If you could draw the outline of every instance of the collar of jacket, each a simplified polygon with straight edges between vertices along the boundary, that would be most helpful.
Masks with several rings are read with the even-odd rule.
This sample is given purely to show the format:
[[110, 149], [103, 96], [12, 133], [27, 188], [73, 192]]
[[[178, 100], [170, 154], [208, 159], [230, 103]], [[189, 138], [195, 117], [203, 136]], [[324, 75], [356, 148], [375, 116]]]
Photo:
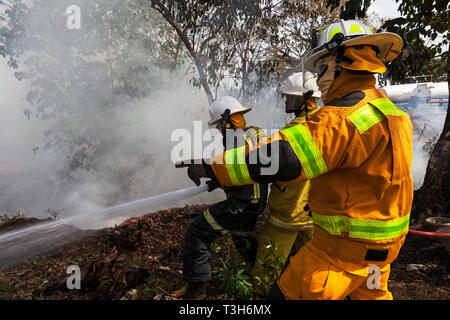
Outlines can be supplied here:
[[330, 102], [341, 98], [353, 92], [358, 91], [362, 91], [366, 89], [373, 88], [375, 87], [376, 81], [375, 77], [372, 75], [365, 75], [353, 73], [346, 70], [342, 70], [341, 74], [337, 77], [331, 85], [324, 100], [325, 105], [329, 104]]

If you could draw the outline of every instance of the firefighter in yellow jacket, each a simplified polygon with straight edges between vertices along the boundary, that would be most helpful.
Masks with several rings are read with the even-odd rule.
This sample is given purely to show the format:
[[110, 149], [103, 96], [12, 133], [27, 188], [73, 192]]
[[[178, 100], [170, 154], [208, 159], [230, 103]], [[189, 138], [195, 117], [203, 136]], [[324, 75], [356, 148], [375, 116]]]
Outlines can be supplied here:
[[[318, 43], [305, 55], [303, 69], [317, 73], [317, 82], [325, 105], [304, 123], [281, 131], [267, 138], [255, 147], [227, 150], [226, 155], [233, 155], [242, 160], [232, 164], [224, 163], [223, 154], [211, 159], [208, 164], [191, 166], [188, 170], [193, 177], [206, 177], [211, 179], [211, 183], [226, 186], [246, 184], [255, 182], [264, 183], [275, 182], [296, 183], [310, 179], [309, 205], [314, 223], [314, 237], [292, 258], [271, 292], [270, 298], [301, 299], [342, 299], [348, 295], [352, 299], [393, 299], [387, 287], [391, 264], [397, 256], [407, 234], [413, 194], [411, 171], [412, 153], [412, 127], [409, 117], [375, 87], [375, 73], [382, 74], [387, 69], [383, 63], [397, 59], [404, 44], [398, 35], [386, 32], [374, 33], [359, 20], [340, 21], [328, 26], [320, 35]], [[266, 170], [275, 163], [276, 170]]]
[[[308, 204], [309, 180], [300, 183], [292, 184], [272, 183], [268, 202], [270, 209], [269, 215], [258, 239], [258, 247], [255, 264], [252, 270], [252, 274], [256, 288], [262, 294], [266, 294], [280, 274], [288, 257], [291, 252], [296, 252], [312, 238], [313, 232], [313, 224]], [[306, 90], [303, 86], [303, 73], [293, 73], [283, 85], [279, 92], [285, 103], [285, 113], [295, 113], [295, 119], [286, 125], [284, 129], [289, 128], [304, 122], [318, 110], [316, 99], [320, 98], [320, 92], [316, 90]]]

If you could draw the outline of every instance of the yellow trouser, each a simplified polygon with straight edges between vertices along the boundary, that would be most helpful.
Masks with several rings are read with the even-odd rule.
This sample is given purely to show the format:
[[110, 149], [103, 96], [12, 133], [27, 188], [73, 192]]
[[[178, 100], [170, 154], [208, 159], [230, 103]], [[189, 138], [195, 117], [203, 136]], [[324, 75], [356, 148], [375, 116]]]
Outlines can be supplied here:
[[278, 228], [271, 223], [266, 223], [262, 230], [259, 238], [256, 258], [254, 266], [251, 272], [254, 280], [254, 285], [259, 293], [263, 293], [267, 294], [283, 269], [287, 259], [292, 249], [296, 252], [308, 242], [312, 238], [313, 230], [312, 225], [308, 225], [298, 230], [287, 230]]
[[361, 269], [367, 268], [367, 275], [352, 273], [345, 271], [354, 268], [354, 263], [350, 267], [348, 263], [334, 259], [322, 250], [318, 248], [310, 241], [294, 256], [290, 258], [290, 263], [278, 281], [278, 285], [287, 300], [339, 300], [344, 298], [349, 295], [352, 300], [392, 300], [392, 295], [388, 288], [388, 281], [390, 270], [390, 264], [379, 266], [379, 270], [378, 274], [366, 266], [360, 265]]
[[[257, 292], [267, 294], [282, 271], [292, 249], [296, 252], [308, 242], [312, 239], [313, 231], [312, 221], [307, 208], [310, 181], [293, 184], [272, 184], [268, 204], [270, 208], [270, 213], [258, 240], [258, 245], [255, 263], [251, 273], [253, 277], [253, 283]], [[286, 128], [297, 125], [306, 121], [305, 116], [298, 116], [291, 122], [284, 127]], [[319, 109], [316, 109], [308, 114], [312, 114]]]

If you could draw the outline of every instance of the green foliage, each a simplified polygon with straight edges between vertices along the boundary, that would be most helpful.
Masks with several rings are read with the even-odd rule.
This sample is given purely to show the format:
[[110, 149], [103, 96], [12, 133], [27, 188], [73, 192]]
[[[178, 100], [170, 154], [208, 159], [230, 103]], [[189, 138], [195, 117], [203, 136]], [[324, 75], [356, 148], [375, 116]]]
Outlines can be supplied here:
[[277, 245], [271, 241], [264, 243], [265, 249], [270, 250], [264, 260], [260, 262], [263, 269], [263, 278], [259, 277], [255, 277], [255, 282], [256, 286], [262, 288], [266, 297], [269, 293], [272, 287], [274, 282], [280, 275], [284, 267], [283, 263], [282, 263], [278, 254], [276, 254], [277, 249]]
[[269, 56], [265, 61], [269, 65], [264, 69], [269, 71], [274, 77], [272, 83], [282, 80], [284, 81], [291, 73], [297, 72], [300, 66], [300, 58], [311, 46], [313, 30], [337, 20], [338, 9], [329, 11], [324, 0], [315, 1], [309, 0], [307, 1], [280, 1], [276, 7], [266, 7], [260, 23], [261, 29], [259, 36], [264, 42], [267, 48]]
[[210, 103], [214, 100], [212, 88], [217, 88], [225, 76], [226, 70], [231, 69], [234, 63], [233, 59], [236, 53], [233, 46], [234, 38], [240, 25], [245, 25], [247, 20], [255, 18], [259, 13], [257, 3], [245, 1], [230, 0], [226, 1], [192, 0], [188, 1], [158, 0], [146, 1], [142, 0], [137, 3], [142, 7], [149, 5], [159, 13], [171, 26], [176, 33], [179, 41], [191, 57], [198, 71], [198, 77], [194, 76], [191, 80], [193, 85], [204, 89]]
[[261, 89], [279, 82], [280, 78], [285, 76], [285, 67], [292, 67], [292, 63], [298, 60], [309, 44], [312, 29], [318, 25], [328, 22], [332, 16], [325, 6], [325, 0], [313, 1], [283, 1], [277, 2], [264, 0], [252, 1], [229, 0], [225, 1], [188, 1], [150, 0], [150, 4], [172, 26], [185, 49], [190, 54], [199, 74], [191, 79], [194, 86], [203, 87], [210, 103], [217, 97], [217, 90], [226, 78], [233, 80], [235, 85], [229, 93], [245, 100], [252, 99]]
[[385, 75], [391, 79], [394, 83], [404, 83], [406, 77], [410, 77], [420, 75], [432, 75], [432, 80], [437, 81], [445, 80], [446, 76], [447, 55], [436, 55], [437, 51], [436, 47], [429, 47], [422, 38], [412, 38], [411, 34], [401, 31], [403, 28], [399, 27], [397, 32], [394, 28], [388, 28], [389, 31], [402, 34], [404, 41], [404, 47], [399, 58], [393, 61], [388, 64], [388, 70]]
[[[403, 16], [386, 21], [380, 29], [399, 34], [402, 38], [404, 42], [404, 47], [402, 53], [399, 58], [388, 64], [388, 73], [385, 75], [395, 82], [404, 82], [405, 77], [427, 74], [432, 74], [435, 80], [441, 80], [445, 78], [447, 61], [446, 49], [448, 52], [448, 32], [449, 10], [449, 2], [445, 0], [395, 0], [399, 5], [399, 11]], [[366, 12], [372, 1], [373, 0], [354, 0], [346, 1], [342, 7], [340, 0], [327, 0], [327, 7], [334, 9], [340, 8], [340, 18], [345, 19], [361, 19], [365, 18]], [[438, 41], [439, 37], [443, 39]]]
[[259, 299], [262, 292], [266, 296], [269, 294], [274, 282], [279, 276], [284, 266], [280, 260], [280, 258], [276, 253], [276, 244], [269, 242], [264, 245], [269, 251], [266, 257], [262, 263], [264, 277], [254, 277], [250, 275], [253, 266], [245, 261], [234, 246], [231, 236], [227, 235], [217, 239], [214, 244], [216, 254], [219, 256], [220, 265], [217, 269], [212, 271], [213, 276], [217, 279], [229, 298], [240, 299]]
[[[415, 0], [395, 0], [400, 3], [399, 10], [404, 17], [393, 19], [386, 22], [382, 28], [400, 35], [404, 42], [404, 48], [400, 57], [389, 64], [390, 76], [395, 81], [403, 81], [405, 77], [409, 76], [427, 74], [432, 74], [435, 80], [442, 80], [445, 76], [445, 66], [447, 65], [448, 37], [449, 5], [448, 1], [438, 0], [419, 1]], [[437, 42], [439, 36], [443, 39]]]
[[438, 47], [445, 47], [448, 43], [448, 38], [444, 36], [448, 31], [449, 23], [449, 2], [445, 0], [395, 0], [399, 5], [399, 11], [406, 17], [404, 22], [406, 22], [410, 33], [419, 34], [423, 36], [428, 37], [432, 40], [435, 40], [439, 34], [444, 34], [443, 41], [432, 45]]
[[237, 250], [234, 246], [231, 236], [227, 235], [216, 239], [214, 244], [215, 248], [215, 252], [219, 255], [219, 259], [221, 266], [215, 270], [212, 271], [213, 276], [219, 280], [221, 286], [225, 291], [228, 297], [236, 299], [251, 299], [255, 297], [255, 292], [251, 281], [250, 270], [252, 266], [248, 262], [244, 261]]
[[[341, 9], [340, 14], [340, 18], [345, 20], [356, 19], [360, 19], [365, 18], [366, 12], [370, 5], [372, 0], [350, 0], [345, 2]], [[340, 7], [342, 1], [338, 0], [327, 0], [327, 7], [330, 7], [332, 10]]]

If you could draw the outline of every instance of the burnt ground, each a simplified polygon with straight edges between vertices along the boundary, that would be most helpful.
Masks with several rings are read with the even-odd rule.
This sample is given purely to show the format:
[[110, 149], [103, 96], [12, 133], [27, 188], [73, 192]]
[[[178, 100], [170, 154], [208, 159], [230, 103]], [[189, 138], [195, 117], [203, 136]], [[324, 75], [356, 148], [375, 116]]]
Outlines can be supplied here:
[[[177, 208], [161, 211], [138, 218], [131, 219], [114, 228], [108, 228], [89, 233], [86, 237], [27, 260], [13, 266], [0, 266], [0, 300], [91, 300], [95, 299], [148, 300], [171, 300], [170, 292], [181, 287], [182, 283], [181, 275], [183, 247], [183, 241], [186, 228], [194, 213], [201, 211], [208, 206], [187, 206], [183, 208]], [[409, 234], [397, 259], [392, 265], [389, 286], [396, 300], [448, 300], [450, 296], [449, 256], [438, 240]], [[68, 275], [66, 271], [69, 265], [80, 265], [82, 290], [68, 290], [66, 283]], [[207, 289], [209, 299], [236, 299], [228, 293], [214, 275]], [[29, 219], [21, 217], [4, 221], [0, 225], [0, 233], [40, 222], [36, 219]], [[227, 241], [212, 246], [222, 247], [222, 251], [212, 250], [212, 270], [217, 269], [232, 250]], [[259, 232], [266, 216], [267, 212], [259, 218], [255, 234]], [[408, 272], [409, 264], [417, 264], [416, 269]]]

